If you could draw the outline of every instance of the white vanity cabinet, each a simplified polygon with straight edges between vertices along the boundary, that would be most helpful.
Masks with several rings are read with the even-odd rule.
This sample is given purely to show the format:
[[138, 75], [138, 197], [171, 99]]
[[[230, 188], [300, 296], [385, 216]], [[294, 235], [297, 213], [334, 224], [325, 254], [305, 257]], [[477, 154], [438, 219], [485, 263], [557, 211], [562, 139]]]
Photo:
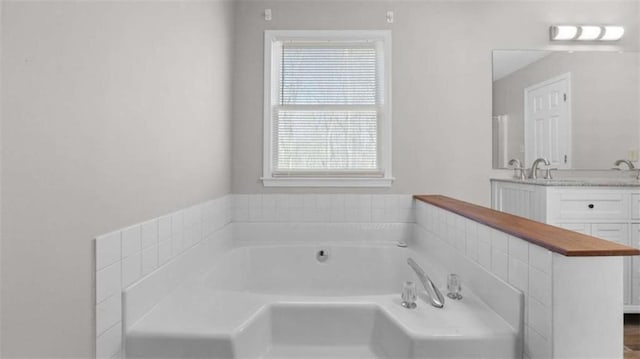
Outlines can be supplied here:
[[[492, 180], [492, 207], [501, 211], [521, 216], [567, 229], [611, 241], [640, 248], [640, 186], [581, 186], [553, 185], [552, 181], [541, 181], [540, 185], [532, 181], [519, 182], [504, 180]], [[625, 268], [624, 288], [625, 312], [640, 312], [640, 257], [627, 257], [624, 264]]]

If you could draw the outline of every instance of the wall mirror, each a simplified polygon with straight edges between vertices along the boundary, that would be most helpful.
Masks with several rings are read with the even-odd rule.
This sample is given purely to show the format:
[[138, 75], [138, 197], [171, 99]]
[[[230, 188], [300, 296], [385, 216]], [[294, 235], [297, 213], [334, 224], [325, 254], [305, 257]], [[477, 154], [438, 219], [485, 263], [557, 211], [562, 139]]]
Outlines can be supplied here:
[[509, 159], [518, 158], [528, 169], [536, 158], [545, 157], [552, 163], [551, 167], [561, 169], [611, 169], [617, 159], [630, 159], [638, 168], [638, 152], [640, 148], [640, 105], [639, 56], [637, 52], [586, 51], [497, 50], [493, 52], [493, 114], [492, 118], [493, 144], [493, 168], [507, 168]]

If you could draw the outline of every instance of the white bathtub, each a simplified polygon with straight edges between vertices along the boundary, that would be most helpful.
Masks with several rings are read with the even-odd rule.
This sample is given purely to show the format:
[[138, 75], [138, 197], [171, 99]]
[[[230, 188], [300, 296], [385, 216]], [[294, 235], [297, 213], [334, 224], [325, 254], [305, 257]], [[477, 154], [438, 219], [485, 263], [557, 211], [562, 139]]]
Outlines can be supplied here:
[[[280, 244], [236, 247], [220, 258], [205, 275], [193, 279], [170, 294], [126, 333], [126, 357], [131, 358], [466, 358], [521, 358], [521, 329], [512, 327], [469, 291], [464, 292], [464, 299], [460, 301], [447, 300], [443, 309], [431, 307], [421, 295], [417, 309], [405, 309], [400, 304], [399, 292], [404, 281], [413, 280], [421, 286], [406, 262], [407, 257], [413, 257], [439, 285], [446, 274], [442, 270], [424, 261], [409, 248], [400, 248], [391, 244], [381, 245]], [[318, 260], [320, 250], [328, 254], [323, 262]]]
[[[254, 293], [297, 296], [353, 296], [398, 293], [403, 282], [411, 277], [410, 268], [405, 264], [410, 249], [386, 245], [361, 246], [355, 245], [275, 245], [247, 246], [234, 249], [214, 268], [204, 281], [208, 287], [224, 290], [235, 290]], [[320, 252], [325, 254], [325, 261], [320, 261], [316, 258]]]

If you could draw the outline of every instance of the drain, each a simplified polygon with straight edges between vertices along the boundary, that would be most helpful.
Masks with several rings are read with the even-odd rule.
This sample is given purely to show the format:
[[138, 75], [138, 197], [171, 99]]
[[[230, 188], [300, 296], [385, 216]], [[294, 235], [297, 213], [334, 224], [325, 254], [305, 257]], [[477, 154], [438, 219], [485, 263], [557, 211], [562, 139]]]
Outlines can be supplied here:
[[328, 259], [329, 255], [329, 254], [328, 250], [324, 249], [320, 249], [316, 254], [316, 259], [320, 262], [324, 262]]

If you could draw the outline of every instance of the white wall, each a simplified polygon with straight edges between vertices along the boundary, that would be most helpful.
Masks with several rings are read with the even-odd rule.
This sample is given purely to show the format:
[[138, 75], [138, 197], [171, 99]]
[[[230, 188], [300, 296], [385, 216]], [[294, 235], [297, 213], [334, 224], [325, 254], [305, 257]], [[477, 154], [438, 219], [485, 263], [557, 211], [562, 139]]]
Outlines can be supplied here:
[[169, 2], [92, 2], [48, 1], [36, 2], [2, 1], [2, 138], [2, 275], [2, 357], [92, 357], [94, 353], [94, 267], [92, 237], [230, 192], [230, 105], [232, 8], [228, 3], [193, 1]]
[[[360, 192], [438, 193], [485, 205], [490, 203], [489, 178], [497, 173], [491, 170], [491, 53], [493, 49], [552, 48], [548, 39], [548, 26], [558, 23], [614, 23], [624, 25], [628, 33], [619, 45], [625, 48], [637, 45], [637, 2], [509, 1], [486, 2], [480, 1], [463, 2], [399, 1], [388, 2], [336, 1], [257, 1], [238, 3], [236, 11], [235, 40], [233, 151], [233, 193], [281, 192], [294, 190], [264, 188], [259, 180], [262, 172], [263, 50], [263, 30], [271, 29], [391, 29], [393, 34], [393, 174], [397, 179], [391, 189], [365, 190]], [[386, 10], [395, 10], [395, 24], [387, 24], [385, 18]], [[273, 21], [265, 22], [262, 14], [266, 7], [273, 10]], [[316, 190], [312, 192], [335, 192], [335, 189]], [[296, 189], [306, 193], [310, 189]]]

